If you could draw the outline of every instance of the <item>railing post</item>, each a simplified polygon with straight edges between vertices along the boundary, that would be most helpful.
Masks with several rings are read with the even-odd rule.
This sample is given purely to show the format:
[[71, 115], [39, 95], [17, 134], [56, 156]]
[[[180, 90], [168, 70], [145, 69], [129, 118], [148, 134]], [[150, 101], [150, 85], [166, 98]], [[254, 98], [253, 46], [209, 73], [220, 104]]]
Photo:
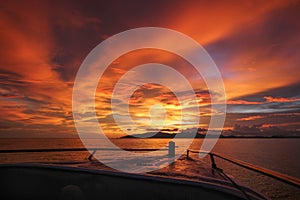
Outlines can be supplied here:
[[95, 150], [89, 155], [88, 160], [91, 161], [93, 156], [96, 152], [98, 150]]
[[209, 153], [212, 165], [213, 170], [214, 169], [217, 169], [216, 163], [215, 162], [214, 157], [212, 153]]
[[169, 152], [168, 150], [168, 156], [170, 157], [174, 157], [175, 155], [175, 142], [171, 141], [170, 140], [168, 148]]

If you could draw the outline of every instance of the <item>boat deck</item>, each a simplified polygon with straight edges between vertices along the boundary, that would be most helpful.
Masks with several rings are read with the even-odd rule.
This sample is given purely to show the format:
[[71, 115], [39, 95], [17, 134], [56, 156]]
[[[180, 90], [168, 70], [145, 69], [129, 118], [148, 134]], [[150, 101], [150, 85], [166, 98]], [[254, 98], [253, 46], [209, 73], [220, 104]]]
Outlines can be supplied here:
[[[171, 164], [163, 168], [145, 173], [140, 173], [143, 175], [147, 175], [163, 177], [175, 178], [183, 180], [200, 181], [200, 182], [205, 181], [218, 183], [218, 182], [222, 181], [222, 184], [227, 183], [232, 186], [232, 182], [217, 170], [212, 168], [209, 162], [209, 159], [203, 160], [198, 159], [196, 155], [188, 157], [183, 154], [181, 157]], [[72, 161], [68, 162], [56, 162], [51, 164], [57, 165], [58, 164], [64, 166], [89, 169], [98, 170], [103, 170], [113, 172], [119, 172], [115, 169], [113, 169], [103, 164], [97, 160], [93, 159], [93, 160], [80, 161], [76, 162]], [[143, 165], [148, 166], [144, 159]]]

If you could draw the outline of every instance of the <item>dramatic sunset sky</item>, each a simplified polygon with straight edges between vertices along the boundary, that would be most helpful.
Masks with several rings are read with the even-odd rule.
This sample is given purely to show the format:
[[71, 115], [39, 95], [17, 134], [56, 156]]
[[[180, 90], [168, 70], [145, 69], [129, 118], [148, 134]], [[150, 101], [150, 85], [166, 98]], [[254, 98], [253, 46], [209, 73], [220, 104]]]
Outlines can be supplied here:
[[[286, 134], [300, 130], [300, 1], [216, 1], [137, 1], [63, 1], [12, 1], [0, 2], [0, 137], [68, 137], [76, 134], [72, 112], [72, 90], [77, 71], [85, 58], [93, 48], [110, 36], [129, 29], [141, 27], [162, 27], [172, 29], [188, 35], [203, 46], [217, 65], [223, 77], [227, 98], [227, 115], [224, 128], [242, 132], [251, 132], [258, 135], [267, 132], [280, 132]], [[124, 135], [114, 122], [110, 108], [111, 93], [115, 83], [126, 71], [134, 66], [151, 62], [162, 63], [173, 67], [191, 80], [197, 95], [200, 112], [200, 123], [197, 127], [206, 128], [210, 118], [210, 96], [202, 79], [194, 77], [195, 71], [185, 60], [169, 52], [147, 49], [126, 54], [114, 61], [101, 79], [96, 96], [97, 117], [106, 134], [113, 138]], [[156, 117], [166, 116], [164, 130], [177, 130], [176, 118], [180, 110], [177, 99], [167, 87], [150, 83], [142, 86], [135, 91], [130, 101], [130, 110], [131, 116], [142, 130], [125, 126], [128, 131], [146, 132], [152, 130], [149, 124], [149, 109], [151, 105], [161, 104], [166, 112]], [[183, 129], [193, 129], [194, 125], [188, 124]], [[119, 116], [123, 115], [119, 109]]]

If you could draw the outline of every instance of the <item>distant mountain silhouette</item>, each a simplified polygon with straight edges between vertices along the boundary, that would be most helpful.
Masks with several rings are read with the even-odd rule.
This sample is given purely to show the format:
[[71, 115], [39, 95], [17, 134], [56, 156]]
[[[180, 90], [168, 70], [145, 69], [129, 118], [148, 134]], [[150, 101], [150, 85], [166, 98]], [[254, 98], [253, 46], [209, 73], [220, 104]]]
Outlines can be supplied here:
[[[195, 137], [195, 133], [187, 132], [174, 133], [162, 132], [145, 132], [147, 133], [139, 134], [127, 135], [120, 138], [145, 138], [149, 139], [154, 138], [169, 138], [171, 139], [175, 137], [176, 135], [176, 138], [205, 138], [206, 134], [204, 133], [200, 133], [198, 132]], [[260, 135], [256, 134], [248, 135], [224, 135], [222, 134], [218, 137], [220, 138], [300, 138], [300, 135]], [[215, 138], [219, 136], [217, 135], [209, 135], [209, 138]]]
[[[183, 132], [175, 134], [176, 133], [159, 132], [145, 132], [147, 133], [139, 134], [127, 135], [120, 138], [174, 138], [176, 136], [178, 138], [195, 138], [195, 133], [183, 133]], [[205, 136], [205, 135], [197, 133], [196, 138], [204, 138]]]

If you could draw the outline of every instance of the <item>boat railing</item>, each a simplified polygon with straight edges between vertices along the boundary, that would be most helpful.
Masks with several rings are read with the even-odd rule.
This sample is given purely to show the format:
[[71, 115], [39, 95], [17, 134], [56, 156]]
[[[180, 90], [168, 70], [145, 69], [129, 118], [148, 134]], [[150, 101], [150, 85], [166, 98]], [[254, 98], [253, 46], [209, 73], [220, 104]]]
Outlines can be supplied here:
[[209, 155], [212, 169], [220, 170], [222, 169], [218, 168], [216, 163], [215, 158], [216, 157], [234, 164], [236, 165], [247, 169], [264, 175], [278, 180], [280, 181], [297, 187], [300, 188], [300, 179], [291, 176], [275, 171], [268, 169], [255, 165], [236, 159], [229, 156], [220, 155], [220, 154], [212, 152], [201, 151], [197, 150], [189, 149], [188, 148], [186, 156], [189, 157], [191, 152], [192, 153], [205, 154]]
[[92, 160], [92, 159], [94, 155], [97, 151], [127, 151], [140, 152], [159, 151], [168, 151], [168, 155], [171, 157], [174, 157], [175, 155], [175, 150], [177, 147], [174, 142], [170, 141], [168, 146], [165, 148], [157, 149], [159, 148], [55, 148], [49, 149], [51, 148], [43, 149], [8, 149], [10, 150], [3, 149], [1, 150], [0, 148], [0, 153], [32, 153], [51, 152], [71, 152], [86, 151], [93, 152], [88, 156], [88, 160]]
[[93, 152], [89, 155], [88, 159], [91, 160], [94, 154], [98, 151], [124, 151], [122, 150], [129, 151], [139, 152], [156, 151], [167, 151], [170, 149], [166, 148], [161, 149], [149, 148], [126, 148], [122, 149], [112, 148], [57, 148], [55, 149], [20, 149], [4, 150], [0, 150], [0, 153], [32, 153], [51, 152], [73, 152], [84, 151], [88, 151]]

